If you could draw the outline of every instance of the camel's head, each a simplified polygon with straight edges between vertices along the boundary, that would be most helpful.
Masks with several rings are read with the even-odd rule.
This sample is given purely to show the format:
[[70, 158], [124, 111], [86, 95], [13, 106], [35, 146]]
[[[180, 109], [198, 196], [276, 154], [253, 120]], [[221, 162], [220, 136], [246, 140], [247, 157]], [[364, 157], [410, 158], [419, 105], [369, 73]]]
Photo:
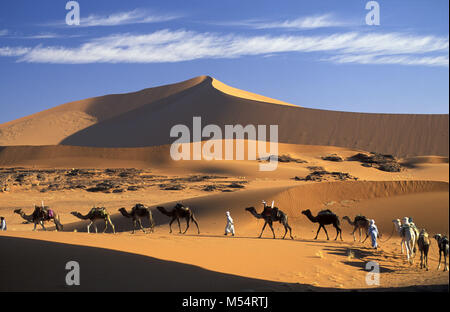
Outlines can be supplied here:
[[22, 209], [16, 209], [15, 208], [14, 213], [21, 214], [22, 213]]
[[245, 210], [251, 212], [251, 211], [255, 211], [255, 208], [253, 207], [249, 207], [245, 208]]
[[179, 203], [178, 202], [175, 206], [175, 209], [185, 208], [185, 206], [183, 204]]
[[434, 240], [435, 238], [437, 242], [438, 241], [439, 242], [442, 237], [442, 235], [440, 234], [436, 234], [433, 236]]
[[77, 216], [78, 212], [74, 211], [70, 212], [70, 214], [75, 215], [73, 216]]
[[400, 219], [394, 219], [391, 221], [395, 224], [401, 224], [401, 223]]
[[310, 209], [305, 209], [307, 210], [303, 210], [301, 213], [305, 215], [311, 215], [311, 213]]
[[428, 238], [429, 235], [428, 234], [425, 228], [423, 228], [422, 230], [421, 228], [420, 235], [421, 236]]
[[123, 207], [121, 208], [119, 208], [118, 211], [120, 212], [124, 212], [127, 210]]

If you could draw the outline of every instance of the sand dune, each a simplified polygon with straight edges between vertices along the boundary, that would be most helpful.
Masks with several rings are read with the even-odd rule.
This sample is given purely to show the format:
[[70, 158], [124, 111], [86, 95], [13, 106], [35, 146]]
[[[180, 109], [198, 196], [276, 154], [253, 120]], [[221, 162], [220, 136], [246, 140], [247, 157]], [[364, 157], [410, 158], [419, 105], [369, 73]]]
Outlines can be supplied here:
[[448, 115], [370, 114], [329, 111], [298, 107], [226, 86], [210, 77], [202, 76], [177, 84], [148, 89], [130, 94], [104, 96], [65, 104], [43, 112], [0, 125], [0, 145], [68, 145], [102, 147], [141, 147], [170, 144], [173, 140], [169, 135], [171, 127], [177, 124], [192, 126], [192, 116], [201, 116], [203, 125], [212, 123], [222, 127], [227, 124], [279, 125], [279, 141], [283, 143], [315, 145], [331, 145], [405, 156], [431, 155], [448, 156]]

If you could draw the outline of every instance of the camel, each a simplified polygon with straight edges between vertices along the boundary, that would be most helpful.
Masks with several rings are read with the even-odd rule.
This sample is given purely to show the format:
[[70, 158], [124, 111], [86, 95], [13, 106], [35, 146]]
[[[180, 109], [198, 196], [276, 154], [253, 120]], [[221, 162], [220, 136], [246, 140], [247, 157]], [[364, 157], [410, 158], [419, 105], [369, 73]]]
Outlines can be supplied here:
[[17, 209], [13, 212], [19, 214], [22, 218], [31, 223], [35, 223], [34, 224], [33, 232], [34, 230], [35, 232], [37, 224], [40, 224], [42, 228], [46, 231], [44, 224], [45, 221], [53, 220], [57, 231], [63, 231], [63, 226], [60, 221], [59, 215], [57, 214], [51, 209], [47, 206], [39, 206], [35, 205], [33, 213], [27, 216], [21, 209]]
[[345, 216], [341, 219], [346, 220], [347, 220], [350, 225], [354, 227], [354, 229], [352, 233], [351, 234], [353, 235], [354, 241], [356, 241], [355, 232], [358, 228], [359, 232], [359, 242], [361, 242], [361, 230], [364, 229], [366, 234], [366, 236], [363, 242], [364, 243], [368, 237], [369, 236], [368, 232], [369, 224], [369, 220], [366, 216], [357, 215], [354, 219], [354, 221], [350, 221], [352, 220], [347, 216]]
[[414, 255], [415, 253], [415, 244], [416, 240], [415, 236], [415, 232], [408, 222], [407, 221], [402, 225], [400, 220], [396, 218], [393, 222], [397, 231], [402, 239], [401, 244], [401, 251], [403, 254], [403, 247], [405, 246], [407, 257], [408, 263], [409, 261], [412, 265]]
[[442, 253], [444, 256], [444, 271], [448, 271], [449, 269], [447, 261], [447, 259], [449, 252], [449, 240], [447, 236], [442, 236], [441, 234], [437, 234], [433, 236], [436, 240], [439, 248], [439, 262], [437, 270], [441, 269], [440, 268], [441, 263], [441, 259]]
[[141, 218], [148, 218], [149, 222], [150, 230], [152, 233], [154, 230], [154, 222], [152, 214], [151, 209], [142, 204], [139, 203], [132, 207], [132, 208], [131, 212], [127, 212], [127, 210], [123, 207], [118, 210], [120, 211], [123, 216], [128, 218], [132, 218], [133, 224], [133, 229], [132, 234], [134, 234], [137, 223], [138, 223], [141, 229], [145, 234], [146, 232], [142, 225]]
[[335, 227], [337, 232], [335, 240], [337, 240], [339, 234], [342, 242], [342, 231], [340, 227], [340, 224], [339, 217], [331, 211], [327, 209], [328, 210], [323, 210], [318, 213], [316, 217], [314, 217], [309, 209], [306, 210], [302, 211], [302, 215], [303, 213], [311, 222], [315, 223], [319, 223], [319, 227], [315, 238], [313, 239], [317, 239], [319, 233], [321, 228], [323, 228], [326, 234], [327, 238], [328, 241], [329, 239], [328, 234], [326, 230], [325, 225], [327, 225], [331, 224]]
[[279, 207], [273, 207], [273, 201], [272, 203], [272, 207], [267, 206], [263, 200], [264, 208], [263, 213], [258, 214], [255, 208], [251, 207], [245, 208], [245, 210], [250, 212], [255, 218], [260, 219], [264, 219], [265, 222], [261, 232], [258, 238], [261, 238], [267, 224], [269, 224], [270, 230], [271, 228], [273, 235], [274, 240], [275, 238], [275, 234], [273, 228], [273, 222], [280, 222], [284, 226], [285, 232], [283, 238], [284, 239], [289, 229], [290, 239], [294, 239], [292, 235], [292, 230], [288, 223], [288, 216], [282, 211], [277, 208]]
[[422, 229], [419, 235], [418, 241], [418, 245], [420, 253], [421, 253], [420, 260], [420, 269], [425, 268], [428, 272], [428, 253], [430, 245], [429, 235], [428, 234], [425, 229]]
[[[200, 233], [198, 223], [192, 211], [189, 207], [185, 207], [182, 203], [177, 203], [171, 211], [166, 210], [164, 207], [156, 207], [161, 213], [172, 218], [169, 224], [170, 229], [169, 233], [172, 233], [172, 227], [171, 229], [172, 223], [176, 220], [177, 220], [179, 228], [179, 233], [184, 235], [187, 231], [190, 225], [190, 221], [194, 222], [197, 228], [198, 232], [199, 235]], [[180, 218], [184, 218], [186, 221], [187, 227], [186, 225], [186, 230], [182, 233], [181, 230], [180, 222]]]
[[95, 232], [98, 233], [97, 227], [95, 223], [96, 220], [104, 220], [105, 222], [105, 228], [103, 232], [104, 233], [106, 232], [108, 224], [109, 223], [112, 228], [114, 234], [115, 232], [115, 228], [110, 218], [110, 215], [104, 207], [96, 207], [94, 206], [86, 215], [82, 215], [81, 213], [75, 211], [70, 213], [73, 215], [78, 218], [82, 220], [90, 220], [90, 222], [87, 227], [87, 232], [90, 233], [90, 227], [93, 223], [94, 224]]

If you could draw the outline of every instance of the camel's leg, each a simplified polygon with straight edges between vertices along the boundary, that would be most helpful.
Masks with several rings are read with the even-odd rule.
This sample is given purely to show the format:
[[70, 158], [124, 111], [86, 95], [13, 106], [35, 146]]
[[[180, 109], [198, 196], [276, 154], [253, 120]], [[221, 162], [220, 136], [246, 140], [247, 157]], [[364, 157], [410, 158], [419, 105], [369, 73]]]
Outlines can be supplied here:
[[154, 232], [154, 224], [153, 219], [151, 214], [149, 214], [148, 218], [150, 226], [150, 231], [153, 232]]
[[322, 224], [320, 224], [318, 230], [316, 234], [316, 237], [313, 239], [317, 239], [319, 233], [321, 228], [322, 228]]
[[137, 220], [141, 230], [145, 233], [144, 234], [146, 233], [145, 230], [142, 225], [141, 219], [140, 218]]
[[366, 231], [366, 236], [362, 243], [364, 243], [367, 239], [369, 236], [369, 234], [367, 230]]
[[103, 220], [105, 221], [105, 225], [103, 233], [105, 233], [107, 229], [108, 223], [107, 219]]
[[93, 223], [95, 230], [96, 234], [98, 234], [98, 230], [97, 226], [95, 222], [93, 222]]
[[337, 240], [337, 239], [340, 234], [341, 242], [342, 240], [342, 236], [341, 232], [342, 232], [338, 224], [337, 225], [336, 223], [332, 225], [336, 228], [337, 233], [336, 234], [335, 240]]
[[182, 233], [185, 234], [186, 233], [190, 225], [190, 217], [189, 216], [185, 218], [186, 222], [186, 228], [184, 232]]
[[262, 235], [267, 224], [267, 221], [265, 221], [265, 223], [259, 236], [260, 239]]
[[272, 222], [269, 222], [269, 226], [273, 234], [273, 239], [275, 239], [275, 235]]
[[325, 225], [323, 225], [323, 228], [326, 234], [327, 238], [328, 241], [329, 239], [329, 238]]
[[179, 228], [179, 233], [181, 234], [182, 233], [181, 228], [180, 221], [178, 217], [176, 218]]
[[283, 239], [284, 239], [286, 235], [288, 230], [289, 230], [291, 240], [292, 239], [294, 239], [292, 235], [292, 230], [290, 226], [288, 225], [290, 224], [284, 223], [285, 233], [283, 237]]
[[290, 226], [288, 226], [290, 225], [286, 223], [286, 225], [288, 228], [291, 240], [292, 239], [294, 239], [294, 237], [292, 235], [292, 230]]
[[200, 234], [200, 232], [199, 228], [198, 223], [194, 215], [191, 216], [192, 223], [193, 221], [196, 226], [198, 231], [198, 234]]
[[90, 233], [90, 227], [93, 223], [91, 220], [87, 227], [87, 232]]
[[34, 222], [34, 226], [33, 231], [36, 231], [37, 222]]
[[359, 242], [361, 242], [362, 235], [362, 231], [360, 226], [358, 229], [359, 229]]
[[44, 231], [46, 231], [46, 229], [44, 225], [44, 222], [42, 221], [40, 221], [40, 224]]
[[114, 235], [115, 233], [115, 228], [109, 216], [107, 219], [108, 224], [109, 223], [112, 228]]
[[173, 217], [169, 224], [170, 229], [169, 233], [172, 233], [172, 228], [171, 227], [173, 222], [175, 221], [176, 217]]
[[135, 228], [137, 227], [137, 223], [136, 225], [137, 222], [136, 219], [133, 219], [133, 229], [132, 234], [135, 234]]
[[356, 239], [355, 234], [354, 234], [357, 229], [357, 228], [355, 225], [353, 232], [351, 234], [353, 235], [354, 241], [355, 243]]
[[441, 269], [440, 268], [441, 262], [442, 251], [440, 249], [439, 254], [439, 260], [437, 270]]
[[420, 250], [421, 255], [420, 256], [420, 269], [424, 268], [423, 267], [424, 254], [423, 250]]
[[448, 257], [448, 253], [447, 252], [446, 254], [444, 250], [444, 255], [445, 266], [444, 271], [448, 271], [449, 269], [447, 261]]

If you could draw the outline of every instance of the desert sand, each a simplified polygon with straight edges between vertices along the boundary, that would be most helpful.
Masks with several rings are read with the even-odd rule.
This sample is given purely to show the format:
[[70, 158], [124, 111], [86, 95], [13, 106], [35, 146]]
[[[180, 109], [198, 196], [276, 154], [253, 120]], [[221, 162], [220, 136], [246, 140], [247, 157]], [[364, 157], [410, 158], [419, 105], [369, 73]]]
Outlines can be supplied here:
[[[411, 266], [400, 251], [400, 238], [393, 230], [392, 219], [411, 216], [419, 228], [425, 228], [431, 236], [436, 233], [448, 235], [449, 202], [448, 115], [414, 115], [370, 114], [324, 111], [301, 107], [230, 87], [208, 76], [202, 76], [181, 83], [120, 95], [111, 95], [68, 103], [42, 112], [0, 125], [0, 214], [8, 221], [8, 230], [0, 233], [3, 263], [0, 269], [1, 291], [52, 290], [118, 291], [123, 290], [156, 291], [237, 291], [444, 290], [448, 289], [448, 272], [437, 271], [438, 251], [436, 241], [432, 239], [429, 257], [429, 272], [419, 268], [419, 254]], [[284, 157], [275, 171], [258, 171], [261, 160], [205, 161], [173, 161], [170, 157], [169, 128], [176, 123], [192, 124], [192, 116], [202, 116], [203, 124], [279, 124], [279, 155]], [[262, 238], [258, 238], [264, 222], [251, 216], [244, 208], [252, 206], [262, 212], [261, 200], [272, 201], [287, 215], [295, 239], [283, 238], [282, 224], [274, 224], [275, 240], [267, 226]], [[354, 242], [351, 233], [354, 228], [341, 218], [346, 215], [353, 219], [358, 213], [375, 219], [382, 236], [379, 250], [370, 249], [370, 242]], [[43, 202], [58, 213], [64, 226], [64, 231], [56, 232], [52, 223], [46, 223], [47, 230], [32, 231], [33, 227], [12, 211], [19, 208], [31, 215], [34, 205]], [[86, 233], [87, 221], [81, 221], [69, 213], [75, 210], [85, 214], [95, 205], [106, 207], [112, 217], [116, 233]], [[186, 234], [179, 234], [177, 222], [172, 225], [173, 233], [169, 233], [169, 218], [156, 210], [156, 206], [173, 207], [178, 201], [190, 207], [199, 221], [200, 235], [192, 223]], [[132, 222], [117, 211], [121, 206], [129, 210], [138, 202], [151, 207], [156, 225], [153, 233], [132, 232]], [[320, 210], [330, 209], [340, 217], [344, 241], [334, 240], [337, 231], [328, 225], [329, 241], [323, 232], [314, 240], [318, 225], [310, 222], [300, 211], [310, 209], [315, 216]], [[371, 152], [393, 155], [392, 163], [398, 171], [385, 171], [351, 158], [359, 152], [369, 156]], [[65, 286], [65, 264], [72, 260], [79, 261], [81, 269], [81, 286]], [[367, 285], [365, 264], [373, 260], [380, 264], [380, 285]], [[235, 222], [236, 236], [224, 236], [225, 211], [230, 211]], [[104, 230], [104, 222], [97, 221], [100, 232]], [[339, 157], [341, 161], [327, 160], [330, 155]], [[181, 229], [185, 229], [185, 221], [181, 219]]]

